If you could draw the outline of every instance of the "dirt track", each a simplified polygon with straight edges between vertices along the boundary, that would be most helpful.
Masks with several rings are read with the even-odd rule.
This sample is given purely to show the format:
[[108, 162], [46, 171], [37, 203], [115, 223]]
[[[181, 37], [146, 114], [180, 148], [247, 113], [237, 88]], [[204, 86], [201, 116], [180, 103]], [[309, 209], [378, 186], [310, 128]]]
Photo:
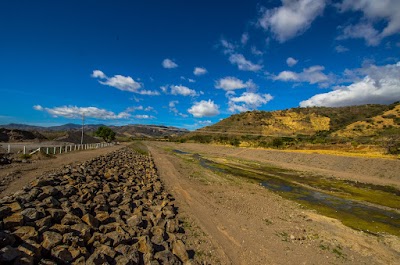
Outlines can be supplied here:
[[[351, 229], [343, 225], [339, 221], [319, 215], [279, 196], [259, 186], [225, 176], [217, 175], [195, 164], [183, 160], [167, 150], [175, 149], [212, 155], [226, 155], [249, 159], [273, 162], [277, 165], [286, 165], [320, 174], [327, 172], [335, 177], [345, 175], [351, 178], [353, 168], [345, 166], [334, 171], [322, 163], [316, 170], [313, 166], [314, 161], [307, 163], [309, 156], [302, 154], [283, 153], [289, 159], [298, 158], [298, 164], [289, 164], [288, 160], [280, 161], [279, 152], [260, 150], [218, 147], [208, 145], [159, 143], [149, 142], [147, 144], [157, 166], [161, 177], [175, 197], [180, 208], [207, 236], [192, 239], [199, 249], [212, 245], [214, 252], [208, 253], [209, 263], [234, 264], [396, 264], [400, 256], [400, 240], [396, 237], [377, 238]], [[387, 173], [388, 177], [382, 180], [397, 184]], [[357, 165], [356, 161], [350, 162], [342, 157], [347, 163]], [[374, 176], [368, 175], [368, 181], [373, 180]], [[321, 155], [323, 160], [333, 159]], [[330, 166], [340, 161], [331, 161]], [[380, 182], [381, 178], [377, 177], [375, 182]], [[319, 155], [311, 155], [315, 159]], [[270, 158], [267, 154], [274, 154]], [[218, 261], [212, 257], [219, 257]]]
[[[247, 159], [312, 173], [351, 179], [380, 184], [390, 184], [399, 186], [400, 161], [392, 160], [373, 160], [360, 158], [337, 157], [324, 155], [291, 153], [278, 151], [235, 148], [208, 145], [147, 142], [146, 144], [151, 152], [162, 180], [166, 185], [167, 190], [173, 194], [180, 209], [180, 214], [185, 220], [186, 230], [192, 230], [187, 241], [196, 252], [195, 259], [209, 264], [395, 264], [400, 258], [400, 241], [398, 237], [390, 236], [380, 238], [350, 229], [334, 219], [328, 218], [306, 209], [295, 203], [284, 199], [260, 186], [226, 176], [218, 175], [193, 163], [188, 163], [168, 150], [177, 149], [194, 153], [202, 153], [215, 156]], [[19, 179], [14, 179], [0, 197], [14, 192], [45, 172], [56, 169], [65, 164], [81, 162], [117, 149], [123, 146], [113, 147], [61, 155], [55, 159], [38, 161], [34, 163], [0, 168], [0, 181], [9, 173], [19, 171]]]

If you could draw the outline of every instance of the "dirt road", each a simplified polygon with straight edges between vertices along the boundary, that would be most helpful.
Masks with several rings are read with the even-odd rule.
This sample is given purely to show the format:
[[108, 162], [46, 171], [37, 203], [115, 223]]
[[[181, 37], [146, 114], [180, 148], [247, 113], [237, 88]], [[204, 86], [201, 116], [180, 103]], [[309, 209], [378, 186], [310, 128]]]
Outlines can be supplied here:
[[[296, 203], [286, 200], [275, 194], [259, 186], [232, 177], [214, 173], [180, 157], [169, 150], [176, 148], [180, 150], [194, 151], [216, 155], [227, 155], [228, 150], [223, 148], [219, 149], [208, 145], [182, 144], [147, 142], [147, 145], [153, 157], [159, 171], [160, 176], [177, 200], [180, 210], [200, 232], [194, 233], [193, 237], [189, 238], [203, 256], [203, 260], [207, 260], [211, 263], [232, 264], [396, 264], [400, 257], [400, 243], [399, 238], [392, 236], [380, 238], [350, 229], [336, 220], [322, 216], [312, 211], [304, 209]], [[264, 155], [243, 149], [229, 149], [229, 155], [235, 155], [247, 158], [267, 159]], [[311, 170], [312, 165], [302, 165]], [[340, 175], [338, 170], [332, 173]], [[344, 171], [347, 175], [352, 173]]]
[[31, 163], [21, 164], [13, 164], [0, 167], [0, 181], [1, 185], [0, 196], [1, 197], [11, 194], [20, 189], [37, 177], [46, 172], [54, 170], [68, 164], [79, 163], [100, 155], [102, 155], [121, 148], [126, 145], [116, 145], [114, 146], [91, 150], [80, 151], [58, 155], [52, 158], [41, 160], [35, 160]]

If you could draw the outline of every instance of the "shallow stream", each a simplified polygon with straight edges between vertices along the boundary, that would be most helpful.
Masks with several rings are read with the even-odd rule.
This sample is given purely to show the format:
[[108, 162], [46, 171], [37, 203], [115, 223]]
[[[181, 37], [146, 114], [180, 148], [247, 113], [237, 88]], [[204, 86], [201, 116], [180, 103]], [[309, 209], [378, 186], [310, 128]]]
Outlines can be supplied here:
[[304, 173], [285, 169], [262, 165], [246, 161], [235, 161], [216, 159], [207, 159], [198, 154], [193, 154], [177, 150], [172, 151], [178, 154], [188, 156], [194, 159], [203, 167], [211, 170], [219, 174], [228, 174], [246, 179], [250, 181], [255, 182], [287, 199], [293, 200], [310, 209], [314, 209], [319, 213], [339, 220], [344, 224], [355, 229], [374, 234], [387, 233], [400, 236], [400, 191], [394, 187], [360, 183], [352, 181], [321, 177], [322, 176], [305, 176]]

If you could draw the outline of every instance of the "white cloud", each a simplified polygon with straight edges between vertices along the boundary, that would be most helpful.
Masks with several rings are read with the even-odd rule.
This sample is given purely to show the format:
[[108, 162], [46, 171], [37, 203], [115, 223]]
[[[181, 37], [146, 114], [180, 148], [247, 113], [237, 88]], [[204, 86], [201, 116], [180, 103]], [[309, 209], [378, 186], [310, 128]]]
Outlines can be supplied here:
[[286, 62], [289, 67], [291, 67], [297, 64], [298, 62], [299, 61], [291, 57], [290, 57], [288, 58], [287, 58]]
[[226, 91], [230, 91], [238, 89], [245, 89], [243, 88], [251, 89], [255, 89], [258, 87], [257, 86], [251, 79], [246, 82], [244, 82], [241, 80], [235, 77], [231, 77], [229, 76], [220, 79], [216, 81], [215, 86], [215, 88], [222, 89]]
[[310, 27], [312, 22], [320, 15], [322, 14], [327, 2], [326, 0], [282, 0], [282, 6], [271, 9], [266, 9], [264, 8], [261, 10], [262, 14], [258, 21], [259, 25], [266, 30], [270, 30], [278, 41], [282, 43], [294, 37], [302, 34]]
[[209, 120], [204, 120], [206, 121], [198, 121], [198, 124], [203, 125], [208, 125], [213, 123]]
[[256, 48], [257, 47], [253, 46], [251, 48], [251, 53], [254, 55], [258, 56], [262, 56], [264, 53]]
[[194, 116], [195, 117], [201, 118], [202, 117], [208, 117], [215, 116], [219, 114], [219, 106], [214, 103], [214, 101], [210, 100], [207, 101], [203, 100], [202, 101], [194, 103], [194, 105], [192, 107], [188, 109], [188, 112]]
[[[379, 44], [383, 38], [400, 33], [400, 1], [396, 0], [345, 0], [338, 6], [342, 12], [351, 11], [360, 11], [363, 13], [363, 17], [358, 24], [345, 27], [343, 31], [343, 35], [338, 38], [364, 38], [368, 45], [375, 46]], [[382, 19], [385, 23], [385, 26], [381, 32], [376, 30], [373, 24], [382, 22]]]
[[153, 119], [156, 117], [149, 115], [135, 115], [134, 118], [139, 119]]
[[233, 112], [237, 111], [241, 112], [246, 111], [251, 109], [255, 109], [260, 106], [266, 104], [274, 98], [269, 94], [261, 94], [250, 92], [244, 92], [241, 96], [237, 97], [233, 97], [229, 98], [229, 111]]
[[195, 83], [196, 81], [196, 80], [188, 78], [188, 81], [191, 83]]
[[44, 110], [42, 109], [44, 108], [40, 105], [35, 105], [34, 104], [33, 109], [40, 111]]
[[96, 78], [105, 79], [106, 77], [106, 76], [102, 71], [98, 70], [94, 70], [91, 76], [94, 78]]
[[364, 38], [368, 46], [376, 46], [380, 44], [381, 38], [378, 31], [374, 28], [372, 24], [363, 22], [358, 24], [346, 26], [343, 30], [343, 34], [337, 37], [338, 40], [342, 40], [352, 38]]
[[207, 69], [202, 67], [195, 67], [193, 73], [194, 75], [198, 76], [203, 75], [207, 73]]
[[142, 95], [146, 95], [153, 96], [160, 95], [160, 92], [156, 91], [146, 90], [142, 90], [138, 92], [138, 93]]
[[300, 107], [317, 106], [327, 106], [331, 107], [366, 104], [388, 104], [400, 100], [400, 61], [396, 64], [381, 66], [369, 65], [352, 72], [359, 74], [364, 74], [363, 78], [354, 82], [350, 85], [346, 86], [335, 87], [332, 91], [325, 93], [315, 95], [307, 100], [300, 102]]
[[117, 114], [111, 111], [94, 107], [85, 107], [69, 106], [65, 106], [50, 108], [45, 108], [39, 105], [37, 105], [33, 108], [40, 111], [44, 111], [50, 114], [54, 117], [62, 117], [74, 119], [81, 118], [83, 113], [87, 117], [105, 120], [116, 119], [126, 119], [131, 116], [128, 112], [124, 111]]
[[163, 60], [162, 65], [164, 68], [169, 69], [177, 68], [178, 66], [175, 62], [170, 59], [167, 58]]
[[220, 41], [220, 43], [223, 49], [224, 54], [229, 54], [233, 53], [236, 48], [236, 46], [225, 39], [223, 37]]
[[259, 64], [255, 64], [248, 60], [241, 54], [240, 54], [235, 53], [230, 55], [229, 60], [232, 64], [237, 65], [239, 70], [247, 71], [251, 71], [256, 72], [263, 68], [263, 66]]
[[311, 84], [320, 83], [326, 83], [330, 81], [330, 77], [323, 73], [324, 68], [323, 66], [315, 65], [317, 66], [312, 66], [308, 68], [303, 69], [303, 71], [299, 73], [294, 72], [290, 71], [283, 71], [276, 76], [272, 76], [274, 80], [286, 81], [303, 82], [307, 82]]
[[341, 45], [337, 45], [335, 48], [335, 51], [338, 53], [343, 53], [348, 51], [350, 50], [346, 47]]
[[161, 94], [158, 91], [140, 90], [142, 88], [142, 84], [136, 81], [131, 77], [130, 76], [114, 75], [113, 77], [109, 77], [99, 70], [94, 70], [91, 75], [93, 78], [97, 78], [100, 84], [110, 86], [118, 89], [122, 91], [126, 91], [140, 94], [145, 95], [157, 95]]
[[128, 113], [133, 112], [137, 110], [143, 110], [143, 106], [140, 105], [138, 106], [129, 107], [124, 111]]
[[192, 96], [196, 96], [197, 95], [196, 91], [185, 86], [179, 85], [170, 85], [171, 93], [173, 95]]
[[241, 41], [242, 45], [246, 45], [249, 39], [249, 35], [246, 31], [245, 33], [243, 33], [241, 37]]

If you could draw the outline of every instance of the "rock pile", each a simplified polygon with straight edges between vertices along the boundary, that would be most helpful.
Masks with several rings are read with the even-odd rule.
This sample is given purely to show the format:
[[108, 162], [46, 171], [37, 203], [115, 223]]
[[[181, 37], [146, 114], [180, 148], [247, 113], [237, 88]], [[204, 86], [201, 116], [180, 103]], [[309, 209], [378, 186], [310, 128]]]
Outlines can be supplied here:
[[191, 263], [184, 242], [184, 231], [176, 216], [178, 208], [174, 207], [173, 198], [164, 189], [151, 158], [137, 153], [128, 147], [105, 156], [101, 156], [75, 167], [67, 166], [61, 171], [39, 178], [19, 192], [0, 200], [0, 264], [146, 264], [174, 264]]

